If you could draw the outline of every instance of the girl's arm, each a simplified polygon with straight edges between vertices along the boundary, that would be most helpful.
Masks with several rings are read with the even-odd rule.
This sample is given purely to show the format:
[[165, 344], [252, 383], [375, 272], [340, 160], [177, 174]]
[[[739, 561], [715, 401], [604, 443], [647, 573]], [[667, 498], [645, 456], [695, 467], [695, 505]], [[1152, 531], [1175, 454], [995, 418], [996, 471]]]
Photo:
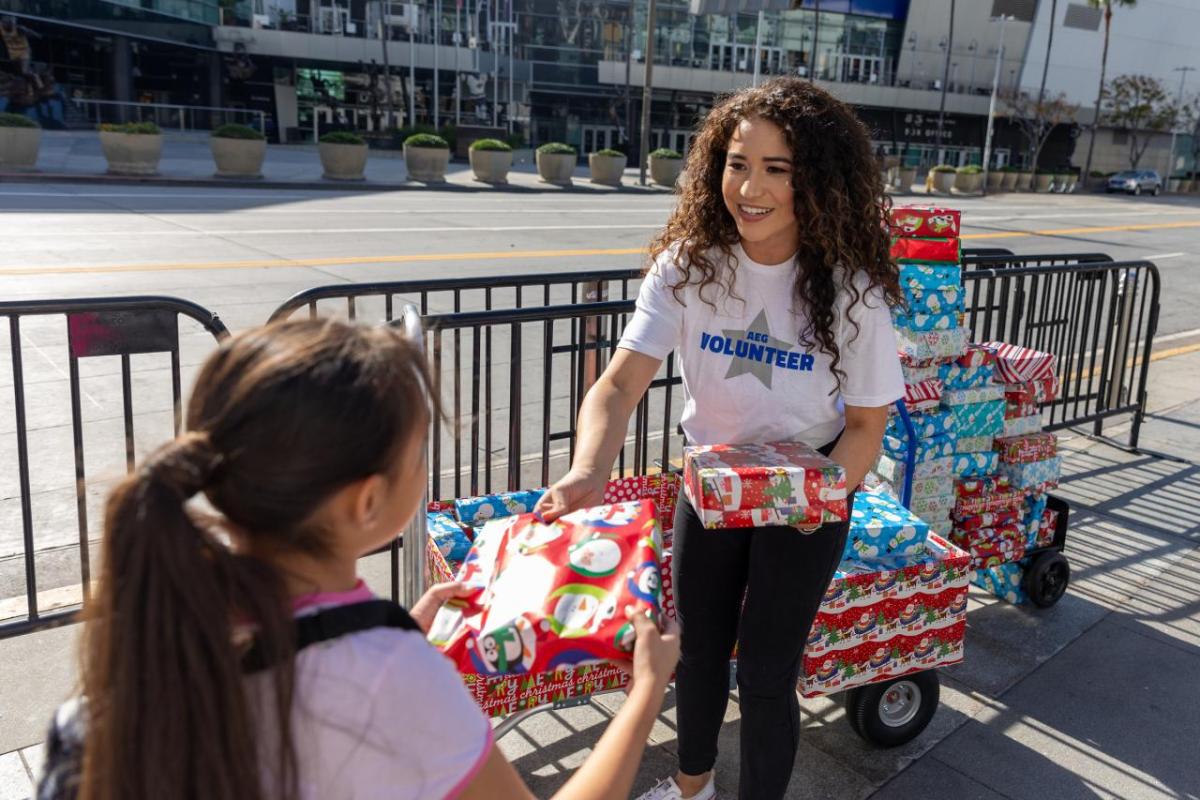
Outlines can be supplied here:
[[[575, 774], [554, 796], [555, 800], [614, 800], [627, 798], [632, 787], [651, 727], [661, 708], [665, 690], [678, 659], [679, 647], [677, 624], [671, 622], [665, 634], [660, 634], [654, 624], [642, 614], [631, 617], [636, 630], [632, 685], [627, 699], [596, 745], [593, 752]], [[487, 762], [461, 796], [462, 800], [528, 800], [533, 797], [516, 770], [494, 743]]]
[[571, 510], [602, 504], [604, 487], [610, 476], [614, 462], [624, 444], [630, 417], [658, 371], [662, 360], [641, 353], [619, 348], [605, 371], [587, 394], [581, 406], [577, 426], [576, 450], [571, 469], [548, 490], [535, 509], [550, 521]]
[[844, 432], [831, 454], [831, 459], [845, 467], [846, 483], [848, 489], [854, 489], [860, 484], [875, 461], [879, 454], [887, 422], [888, 406], [868, 407], [846, 405], [844, 409], [846, 422]]

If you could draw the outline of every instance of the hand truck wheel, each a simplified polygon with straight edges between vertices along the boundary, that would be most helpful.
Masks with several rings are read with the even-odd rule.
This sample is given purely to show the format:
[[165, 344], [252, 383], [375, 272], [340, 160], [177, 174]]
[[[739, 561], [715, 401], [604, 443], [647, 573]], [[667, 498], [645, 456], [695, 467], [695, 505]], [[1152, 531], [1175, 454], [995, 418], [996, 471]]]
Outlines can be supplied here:
[[1070, 569], [1068, 560], [1061, 552], [1049, 551], [1038, 556], [1026, 569], [1022, 581], [1024, 590], [1032, 603], [1040, 608], [1049, 608], [1059, 601], [1065, 592], [1070, 580]]
[[846, 711], [851, 728], [866, 741], [880, 747], [895, 747], [906, 743], [917, 737], [928, 725], [936, 711], [939, 701], [940, 685], [936, 672], [927, 670], [884, 682], [853, 688], [846, 693]]

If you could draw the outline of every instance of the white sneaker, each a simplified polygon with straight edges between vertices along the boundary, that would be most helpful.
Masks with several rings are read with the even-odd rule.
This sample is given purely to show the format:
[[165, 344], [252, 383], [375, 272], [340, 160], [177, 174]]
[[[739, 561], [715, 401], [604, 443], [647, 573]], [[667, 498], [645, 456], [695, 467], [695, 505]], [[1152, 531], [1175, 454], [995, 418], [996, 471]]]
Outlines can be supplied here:
[[677, 784], [672, 777], [668, 777], [646, 792], [638, 797], [637, 800], [712, 800], [716, 797], [715, 786], [715, 773], [713, 773], [704, 787], [697, 793], [685, 798]]

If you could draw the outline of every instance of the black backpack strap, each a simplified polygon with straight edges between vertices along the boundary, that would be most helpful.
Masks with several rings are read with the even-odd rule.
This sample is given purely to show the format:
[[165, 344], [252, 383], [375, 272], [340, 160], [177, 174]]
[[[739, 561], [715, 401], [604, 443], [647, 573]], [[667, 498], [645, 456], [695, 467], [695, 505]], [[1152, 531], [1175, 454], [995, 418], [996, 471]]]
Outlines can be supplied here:
[[[328, 608], [296, 619], [296, 653], [314, 644], [373, 628], [386, 627], [408, 630], [419, 630], [419, 626], [402, 606], [389, 600], [377, 599]], [[272, 665], [256, 640], [242, 658], [243, 670], [248, 673], [261, 671]]]

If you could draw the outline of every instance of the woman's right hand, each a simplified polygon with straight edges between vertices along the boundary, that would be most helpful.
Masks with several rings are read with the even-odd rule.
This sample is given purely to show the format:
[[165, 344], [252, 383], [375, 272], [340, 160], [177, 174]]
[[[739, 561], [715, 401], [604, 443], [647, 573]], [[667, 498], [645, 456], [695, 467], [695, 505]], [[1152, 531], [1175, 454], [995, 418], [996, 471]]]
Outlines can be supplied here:
[[573, 469], [550, 487], [535, 507], [534, 512], [540, 514], [546, 522], [550, 522], [569, 512], [579, 509], [599, 505], [603, 503], [606, 482], [604, 478], [587, 471]]
[[627, 691], [631, 691], [636, 684], [654, 687], [659, 691], [667, 685], [676, 667], [680, 653], [679, 627], [677, 621], [668, 618], [665, 630], [660, 633], [654, 622], [643, 612], [630, 612], [628, 616], [635, 630], [635, 641], [630, 679]]

